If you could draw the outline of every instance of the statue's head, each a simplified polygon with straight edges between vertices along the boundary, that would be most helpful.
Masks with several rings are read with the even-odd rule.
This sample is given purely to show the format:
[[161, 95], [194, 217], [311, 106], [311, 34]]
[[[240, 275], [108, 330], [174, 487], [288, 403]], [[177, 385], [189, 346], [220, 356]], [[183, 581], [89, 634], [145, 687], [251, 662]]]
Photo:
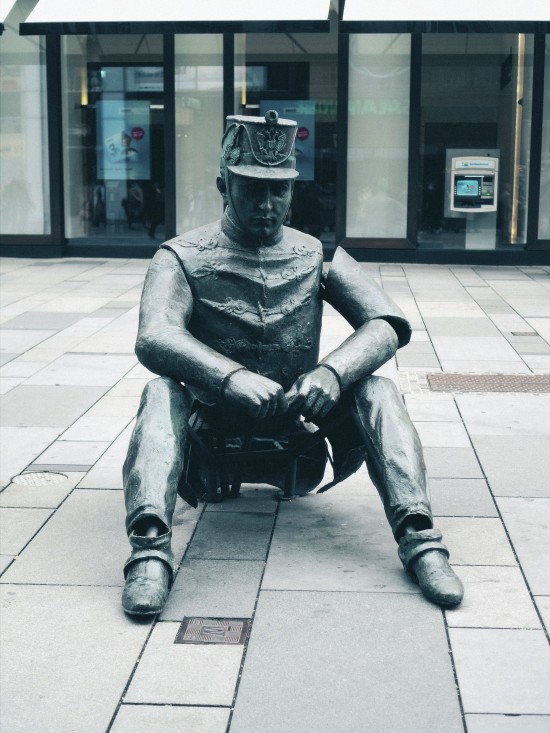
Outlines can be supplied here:
[[297, 126], [296, 121], [280, 119], [276, 111], [270, 109], [264, 117], [228, 116], [223, 140], [218, 187], [232, 219], [242, 228], [255, 237], [262, 239], [270, 237], [278, 231], [284, 222], [291, 203], [294, 179], [298, 176], [294, 148]]

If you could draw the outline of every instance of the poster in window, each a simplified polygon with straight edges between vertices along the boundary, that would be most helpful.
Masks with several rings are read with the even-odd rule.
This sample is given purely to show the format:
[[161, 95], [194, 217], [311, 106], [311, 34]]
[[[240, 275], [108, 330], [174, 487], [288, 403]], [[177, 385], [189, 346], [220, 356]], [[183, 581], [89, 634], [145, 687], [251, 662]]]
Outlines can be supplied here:
[[315, 172], [315, 101], [309, 100], [262, 100], [260, 104], [260, 115], [264, 116], [267, 111], [271, 109], [276, 110], [281, 118], [295, 120], [298, 127], [295, 144], [296, 156], [296, 166], [299, 172], [299, 181], [313, 181]]
[[96, 103], [97, 119], [97, 158], [98, 178], [106, 180], [149, 180], [151, 176], [150, 171], [150, 118], [149, 101], [100, 100]]

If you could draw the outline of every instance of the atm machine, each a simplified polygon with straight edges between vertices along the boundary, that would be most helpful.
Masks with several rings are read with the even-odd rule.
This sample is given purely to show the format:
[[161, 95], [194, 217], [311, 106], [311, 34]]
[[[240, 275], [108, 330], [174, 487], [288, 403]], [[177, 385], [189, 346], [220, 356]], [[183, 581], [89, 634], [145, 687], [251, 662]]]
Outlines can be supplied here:
[[465, 249], [494, 249], [496, 245], [496, 218], [498, 195], [499, 151], [469, 151], [450, 149], [447, 153], [447, 165], [445, 215], [453, 218], [461, 217], [466, 219], [465, 242]]

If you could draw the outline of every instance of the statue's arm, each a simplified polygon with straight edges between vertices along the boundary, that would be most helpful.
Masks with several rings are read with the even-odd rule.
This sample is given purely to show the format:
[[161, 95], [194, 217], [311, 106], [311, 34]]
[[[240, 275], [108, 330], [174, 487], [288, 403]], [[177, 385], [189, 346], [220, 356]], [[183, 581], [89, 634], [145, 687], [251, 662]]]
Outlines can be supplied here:
[[341, 382], [342, 389], [346, 389], [363, 377], [369, 375], [394, 356], [398, 348], [407, 344], [410, 339], [411, 331], [410, 326], [404, 315], [398, 307], [356, 261], [342, 249], [338, 248], [324, 284], [324, 298], [357, 330], [338, 347], [321, 360], [321, 364], [327, 365], [337, 372]]
[[193, 297], [184, 273], [174, 253], [161, 248], [155, 255], [150, 265], [145, 281], [141, 301], [136, 351], [139, 361], [152, 372], [205, 389], [214, 394], [219, 392], [227, 376], [243, 366], [199, 341], [187, 329], [193, 308]]

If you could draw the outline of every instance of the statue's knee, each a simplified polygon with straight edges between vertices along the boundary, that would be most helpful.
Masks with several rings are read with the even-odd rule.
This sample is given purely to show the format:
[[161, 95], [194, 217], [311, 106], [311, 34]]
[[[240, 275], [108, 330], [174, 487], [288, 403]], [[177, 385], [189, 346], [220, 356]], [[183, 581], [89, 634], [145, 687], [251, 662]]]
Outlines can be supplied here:
[[149, 381], [144, 388], [142, 395], [142, 400], [147, 403], [154, 402], [159, 403], [170, 402], [174, 400], [182, 400], [184, 396], [181, 384], [169, 377], [161, 376]]
[[362, 379], [356, 384], [355, 389], [356, 396], [368, 400], [371, 404], [374, 402], [387, 402], [391, 400], [400, 399], [400, 395], [394, 382], [390, 379], [385, 377], [371, 375]]

